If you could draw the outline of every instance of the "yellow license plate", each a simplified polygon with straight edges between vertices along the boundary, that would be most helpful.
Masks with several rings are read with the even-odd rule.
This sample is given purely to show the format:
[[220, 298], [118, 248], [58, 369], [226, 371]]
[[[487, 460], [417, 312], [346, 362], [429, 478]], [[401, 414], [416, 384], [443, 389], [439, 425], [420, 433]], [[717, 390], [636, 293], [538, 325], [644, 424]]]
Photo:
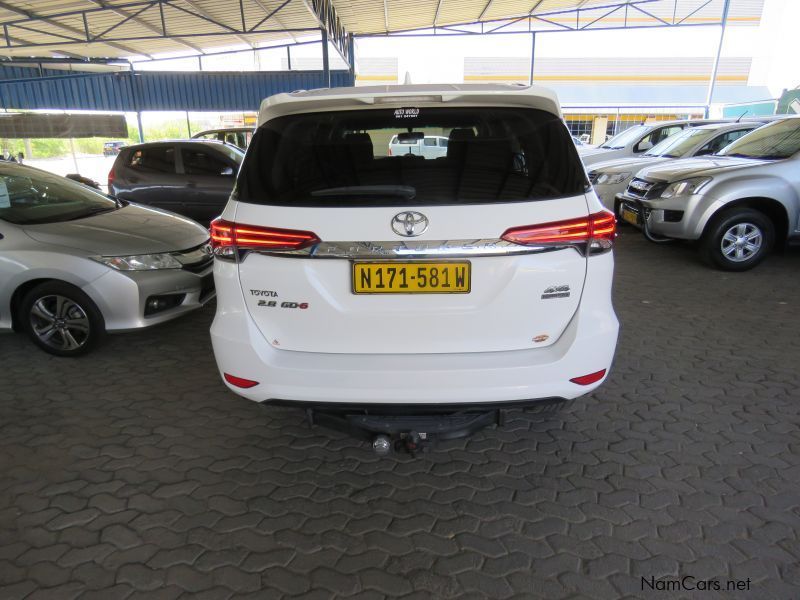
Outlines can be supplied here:
[[622, 216], [623, 220], [633, 225], [638, 225], [638, 215], [635, 213], [623, 207], [622, 212]]
[[355, 294], [378, 294], [405, 293], [412, 294], [435, 293], [470, 293], [471, 264], [467, 261], [457, 262], [396, 262], [353, 262], [352, 289]]

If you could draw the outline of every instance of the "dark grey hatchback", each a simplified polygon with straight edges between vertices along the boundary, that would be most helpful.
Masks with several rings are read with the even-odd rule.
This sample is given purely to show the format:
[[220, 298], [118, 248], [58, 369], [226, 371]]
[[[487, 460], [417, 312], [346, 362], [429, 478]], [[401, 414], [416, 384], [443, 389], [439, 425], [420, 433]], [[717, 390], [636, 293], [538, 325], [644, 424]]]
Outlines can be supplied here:
[[206, 225], [221, 213], [233, 188], [235, 177], [245, 154], [242, 150], [232, 145], [213, 140], [177, 140], [154, 142], [134, 145], [121, 149], [108, 176], [108, 193], [125, 200], [169, 210], [188, 217]]

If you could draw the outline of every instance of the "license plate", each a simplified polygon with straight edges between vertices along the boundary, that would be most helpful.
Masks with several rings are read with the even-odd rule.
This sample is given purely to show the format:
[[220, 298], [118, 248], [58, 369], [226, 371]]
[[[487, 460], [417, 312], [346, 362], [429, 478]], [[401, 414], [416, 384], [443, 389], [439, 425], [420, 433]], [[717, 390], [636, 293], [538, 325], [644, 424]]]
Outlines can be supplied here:
[[470, 285], [471, 265], [469, 261], [454, 262], [353, 262], [352, 289], [354, 294], [387, 294], [470, 293]]
[[638, 214], [630, 210], [623, 206], [621, 213], [622, 219], [627, 222], [633, 225], [638, 226]]

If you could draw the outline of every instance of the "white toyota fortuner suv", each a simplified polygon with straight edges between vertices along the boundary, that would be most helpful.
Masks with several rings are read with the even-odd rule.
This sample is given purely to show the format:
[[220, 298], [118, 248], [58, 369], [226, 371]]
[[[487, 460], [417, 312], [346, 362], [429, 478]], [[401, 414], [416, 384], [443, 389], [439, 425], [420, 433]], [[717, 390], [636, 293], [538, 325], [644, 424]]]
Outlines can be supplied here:
[[[281, 94], [263, 100], [256, 129], [227, 207], [211, 229], [218, 303], [211, 333], [217, 364], [228, 387], [250, 400], [298, 404], [307, 408], [394, 412], [453, 411], [574, 398], [597, 388], [607, 376], [617, 343], [618, 323], [611, 301], [615, 220], [595, 196], [561, 115], [556, 95], [545, 88], [488, 85], [346, 87]], [[387, 140], [415, 141], [444, 132], [448, 139], [446, 156], [389, 155]]]

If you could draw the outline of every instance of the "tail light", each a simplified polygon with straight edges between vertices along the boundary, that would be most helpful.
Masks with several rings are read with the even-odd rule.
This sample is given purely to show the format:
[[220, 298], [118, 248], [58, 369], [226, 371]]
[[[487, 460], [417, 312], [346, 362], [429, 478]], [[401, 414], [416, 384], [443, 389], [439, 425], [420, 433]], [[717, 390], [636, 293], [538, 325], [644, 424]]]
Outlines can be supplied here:
[[115, 174], [115, 170], [113, 166], [112, 167], [108, 174], [107, 184], [108, 186], [108, 193], [111, 194], [112, 192], [112, 186], [115, 180], [116, 175]]
[[529, 246], [576, 244], [588, 244], [591, 252], [600, 252], [610, 249], [616, 234], [616, 220], [614, 215], [607, 211], [601, 211], [590, 215], [586, 217], [547, 223], [517, 227], [506, 230], [501, 238], [512, 243]]
[[237, 250], [299, 250], [321, 242], [314, 232], [248, 225], [226, 221], [219, 218], [211, 222], [211, 246], [217, 256], [232, 258]]

